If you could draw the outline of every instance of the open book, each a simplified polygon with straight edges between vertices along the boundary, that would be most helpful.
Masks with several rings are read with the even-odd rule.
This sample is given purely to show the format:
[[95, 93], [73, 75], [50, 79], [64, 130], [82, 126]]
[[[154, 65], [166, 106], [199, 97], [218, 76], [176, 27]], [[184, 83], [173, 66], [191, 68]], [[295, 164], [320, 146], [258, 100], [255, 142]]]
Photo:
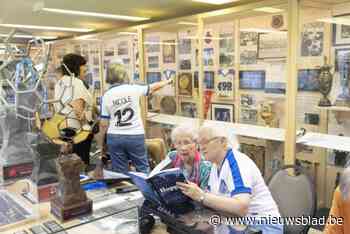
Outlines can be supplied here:
[[133, 182], [140, 190], [145, 198], [145, 199], [166, 209], [170, 212], [174, 214], [182, 214], [192, 210], [194, 208], [191, 199], [182, 193], [180, 189], [176, 186], [176, 182], [186, 182], [185, 176], [184, 176], [180, 168], [176, 168], [164, 169], [170, 165], [171, 161], [170, 159], [166, 159], [159, 164], [148, 176], [146, 174], [138, 172], [129, 172], [129, 176], [130, 176]]

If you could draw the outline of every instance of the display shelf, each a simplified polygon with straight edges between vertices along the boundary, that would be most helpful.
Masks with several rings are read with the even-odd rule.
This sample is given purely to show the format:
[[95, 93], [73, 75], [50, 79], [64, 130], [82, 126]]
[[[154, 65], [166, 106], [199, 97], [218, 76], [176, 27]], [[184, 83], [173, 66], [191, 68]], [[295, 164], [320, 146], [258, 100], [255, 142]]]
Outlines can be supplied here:
[[343, 112], [350, 112], [350, 107], [340, 106], [331, 106], [329, 107], [317, 107], [317, 109], [322, 110], [336, 111]]
[[[251, 137], [268, 140], [278, 141], [283, 142], [285, 138], [285, 129], [273, 128], [245, 124], [233, 123], [222, 122], [218, 121], [206, 120], [203, 123], [215, 124], [216, 126], [220, 126], [231, 129], [237, 136]], [[346, 151], [350, 151], [350, 137], [340, 136], [309, 132], [304, 135], [298, 138], [297, 143], [302, 144], [309, 146], [318, 147], [336, 150]], [[172, 125], [188, 124], [194, 126], [200, 126], [200, 120], [186, 117], [177, 116], [162, 114], [148, 112], [148, 121], [156, 123]]]
[[305, 145], [324, 148], [336, 150], [346, 151], [350, 151], [350, 137], [348, 137], [333, 135], [318, 133], [314, 133], [311, 132], [307, 133], [298, 139], [297, 142]]
[[[223, 122], [219, 121], [205, 120], [204, 123], [215, 124], [216, 126], [220, 126], [231, 129], [236, 135], [241, 136], [258, 138], [268, 140], [280, 141], [284, 141], [284, 129], [272, 128], [265, 127], [245, 124]], [[194, 126], [200, 126], [200, 120], [186, 117], [177, 116], [162, 114], [152, 113], [148, 112], [148, 121], [158, 123], [172, 125], [188, 124]]]

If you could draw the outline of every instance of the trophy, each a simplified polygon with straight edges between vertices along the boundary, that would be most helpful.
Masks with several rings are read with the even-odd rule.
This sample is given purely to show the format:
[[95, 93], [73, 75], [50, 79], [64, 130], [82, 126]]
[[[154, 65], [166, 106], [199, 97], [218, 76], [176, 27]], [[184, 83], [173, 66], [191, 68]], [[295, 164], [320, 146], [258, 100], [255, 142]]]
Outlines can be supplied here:
[[350, 67], [350, 63], [349, 59], [345, 59], [347, 60], [344, 63], [344, 64], [339, 71], [340, 80], [341, 92], [337, 97], [335, 104], [337, 106], [350, 106], [349, 84], [349, 77]]
[[327, 58], [325, 55], [324, 60], [324, 64], [321, 68], [320, 66], [320, 73], [318, 79], [319, 83], [319, 87], [320, 91], [323, 96], [318, 105], [322, 107], [332, 106], [331, 105], [331, 103], [327, 96], [328, 96], [329, 93], [331, 89], [332, 85], [333, 76], [330, 71], [331, 67], [331, 66], [327, 64]]
[[83, 163], [79, 157], [75, 154], [64, 154], [57, 159], [56, 163], [58, 174], [59, 183], [57, 192], [55, 197], [51, 201], [51, 213], [61, 220], [61, 221], [65, 221], [82, 215], [87, 214], [92, 212], [92, 201], [87, 198], [85, 191], [81, 188], [80, 183], [80, 172], [83, 167]]
[[265, 124], [269, 127], [273, 127], [273, 122], [275, 118], [275, 114], [272, 110], [272, 102], [265, 102], [261, 104], [260, 114], [261, 118], [265, 121]]

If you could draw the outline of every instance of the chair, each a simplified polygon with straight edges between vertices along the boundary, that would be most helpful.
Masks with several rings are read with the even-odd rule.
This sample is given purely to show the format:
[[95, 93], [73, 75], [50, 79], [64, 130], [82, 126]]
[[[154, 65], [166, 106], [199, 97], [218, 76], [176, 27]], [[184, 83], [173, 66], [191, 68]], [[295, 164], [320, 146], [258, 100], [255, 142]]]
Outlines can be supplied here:
[[[316, 196], [313, 183], [306, 173], [304, 173], [302, 168], [298, 166], [289, 165], [291, 166], [286, 166], [274, 173], [268, 183], [268, 186], [274, 199], [278, 206], [280, 213], [282, 217], [298, 217], [302, 216], [306, 217], [309, 216], [313, 217], [315, 213], [316, 207]], [[295, 225], [286, 225], [285, 223], [284, 227], [285, 233], [307, 233], [310, 227], [311, 226]], [[288, 169], [294, 169], [295, 173], [292, 176], [288, 174]]]
[[165, 158], [167, 151], [164, 140], [161, 138], [154, 138], [152, 139], [146, 139], [145, 142], [147, 150], [149, 157], [150, 164], [151, 168], [153, 168], [160, 162]]

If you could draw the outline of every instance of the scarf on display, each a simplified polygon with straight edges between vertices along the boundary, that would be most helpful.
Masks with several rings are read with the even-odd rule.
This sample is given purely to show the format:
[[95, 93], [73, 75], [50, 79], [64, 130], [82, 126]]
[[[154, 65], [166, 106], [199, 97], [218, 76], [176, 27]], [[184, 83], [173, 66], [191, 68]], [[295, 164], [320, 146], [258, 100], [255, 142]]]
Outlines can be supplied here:
[[[199, 184], [200, 170], [199, 172], [200, 167], [201, 157], [199, 152], [197, 151], [196, 150], [193, 163], [192, 170], [187, 179], [190, 181], [199, 185]], [[175, 160], [173, 162], [173, 167], [180, 168], [184, 170], [185, 170], [184, 160], [182, 156], [181, 155], [177, 153], [176, 156]]]

